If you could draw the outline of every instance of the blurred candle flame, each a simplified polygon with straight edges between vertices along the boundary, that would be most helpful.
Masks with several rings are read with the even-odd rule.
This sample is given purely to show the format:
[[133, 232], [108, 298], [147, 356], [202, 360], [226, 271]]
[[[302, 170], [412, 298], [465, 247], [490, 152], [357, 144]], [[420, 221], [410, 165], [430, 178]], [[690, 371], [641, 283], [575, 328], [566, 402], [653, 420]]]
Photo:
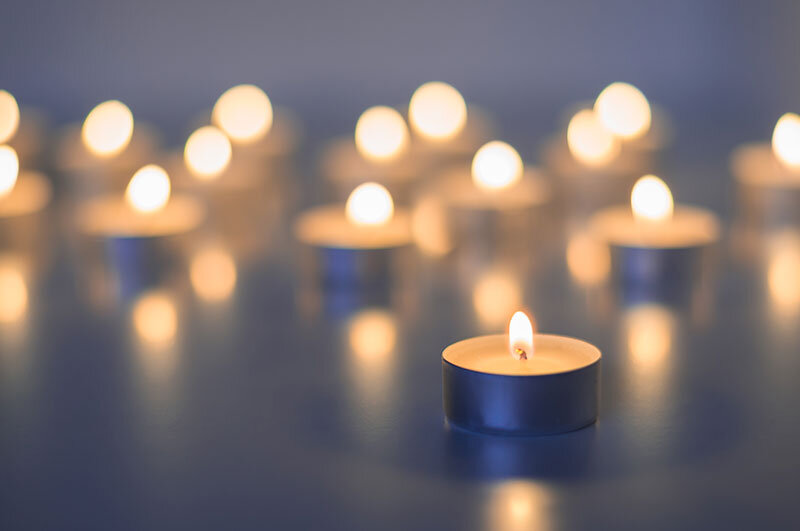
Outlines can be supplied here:
[[171, 188], [169, 177], [164, 169], [154, 164], [150, 164], [143, 167], [136, 172], [128, 184], [125, 194], [126, 202], [135, 210], [142, 213], [153, 213], [164, 208], [170, 198]]
[[471, 173], [473, 181], [479, 188], [487, 190], [494, 190], [507, 188], [518, 182], [521, 178], [523, 173], [523, 162], [517, 151], [507, 143], [500, 141], [492, 141], [479, 148], [473, 159], [471, 167]]
[[18, 130], [20, 118], [20, 111], [16, 100], [12, 94], [5, 90], [0, 90], [0, 144], [5, 143], [12, 139]]
[[448, 140], [458, 135], [463, 129], [467, 120], [467, 106], [462, 96], [457, 89], [444, 82], [429, 82], [420, 86], [413, 94], [409, 106], [409, 121], [415, 132], [426, 138], [434, 140]]
[[194, 290], [201, 299], [210, 302], [218, 302], [229, 298], [235, 289], [237, 278], [237, 272], [234, 260], [230, 253], [222, 247], [217, 245], [210, 245], [202, 248], [193, 255], [190, 264], [190, 279]]
[[115, 100], [111, 100], [99, 104], [89, 112], [83, 124], [82, 131], [82, 138], [84, 144], [90, 152], [99, 157], [111, 157], [120, 153], [128, 146], [132, 137], [134, 126], [134, 118], [129, 108], [122, 102]]
[[575, 114], [570, 121], [567, 130], [567, 145], [574, 158], [586, 165], [596, 167], [608, 164], [619, 155], [621, 148], [620, 142], [600, 121], [594, 111], [588, 109], [584, 109]]
[[406, 150], [409, 140], [408, 128], [401, 114], [394, 109], [384, 106], [376, 106], [368, 109], [362, 113], [357, 122], [355, 130], [355, 141], [357, 149], [365, 158], [375, 161], [387, 161], [396, 157]]
[[273, 123], [273, 109], [270, 100], [265, 92], [257, 86], [249, 84], [244, 84], [230, 88], [219, 97], [212, 110], [212, 121], [235, 142], [244, 144], [251, 143], [264, 137], [271, 128]]
[[672, 217], [674, 207], [672, 194], [669, 188], [664, 181], [653, 175], [645, 175], [636, 182], [632, 190], [631, 197], [631, 206], [634, 217], [638, 220], [657, 222], [667, 220]]
[[0, 145], [0, 198], [4, 197], [11, 193], [17, 181], [19, 173], [19, 160], [16, 151], [10, 146], [4, 145]]
[[615, 82], [604, 89], [595, 101], [594, 110], [603, 125], [614, 134], [628, 140], [641, 137], [649, 130], [651, 123], [651, 109], [646, 97], [638, 88], [627, 83]]
[[530, 358], [534, 354], [533, 331], [533, 325], [531, 320], [523, 311], [517, 311], [512, 317], [509, 323], [508, 335], [509, 337], [509, 353], [516, 359], [522, 360]]
[[232, 147], [229, 139], [221, 130], [213, 126], [204, 126], [193, 132], [186, 141], [184, 152], [184, 159], [187, 166], [193, 175], [203, 180], [211, 180], [220, 176], [229, 165], [232, 154]]
[[472, 299], [474, 310], [480, 322], [487, 329], [502, 326], [509, 315], [522, 305], [522, 291], [517, 277], [509, 271], [501, 269], [490, 269], [483, 273], [477, 280], [473, 288]]
[[786, 113], [780, 117], [775, 126], [772, 138], [772, 148], [775, 155], [783, 164], [791, 168], [796, 169], [800, 168], [800, 116], [794, 113]]
[[355, 188], [348, 197], [345, 208], [347, 220], [356, 225], [368, 225], [373, 226], [384, 225], [392, 219], [394, 208], [392, 197], [385, 187], [377, 183], [364, 183]]

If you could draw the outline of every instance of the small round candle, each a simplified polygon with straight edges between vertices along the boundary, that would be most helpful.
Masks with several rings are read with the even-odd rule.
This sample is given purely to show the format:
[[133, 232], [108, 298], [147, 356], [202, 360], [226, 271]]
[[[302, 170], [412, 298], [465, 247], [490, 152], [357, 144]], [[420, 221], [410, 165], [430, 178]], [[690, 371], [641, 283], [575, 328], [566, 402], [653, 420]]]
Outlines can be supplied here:
[[508, 335], [482, 336], [461, 341], [447, 347], [442, 354], [443, 378], [443, 400], [445, 415], [452, 424], [467, 429], [489, 433], [523, 435], [541, 435], [561, 433], [584, 427], [596, 422], [598, 406], [599, 375], [601, 352], [593, 345], [577, 339], [556, 335], [534, 334], [530, 319], [522, 312], [518, 312], [511, 318]]
[[19, 160], [16, 152], [12, 147], [5, 145], [0, 145], [0, 218], [13, 218], [41, 211], [49, 202], [52, 195], [52, 188], [47, 179], [41, 173], [28, 171], [19, 172]]

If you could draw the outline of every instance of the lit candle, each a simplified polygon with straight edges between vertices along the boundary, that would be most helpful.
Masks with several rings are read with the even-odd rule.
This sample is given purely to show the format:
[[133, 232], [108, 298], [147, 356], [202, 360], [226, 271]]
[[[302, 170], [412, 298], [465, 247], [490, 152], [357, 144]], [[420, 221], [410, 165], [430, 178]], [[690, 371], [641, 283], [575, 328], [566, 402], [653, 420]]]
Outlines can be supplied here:
[[41, 211], [48, 205], [52, 195], [52, 188], [47, 179], [37, 172], [28, 171], [20, 172], [20, 165], [17, 153], [10, 145], [0, 145], [0, 219], [17, 218], [21, 216]]
[[47, 120], [45, 115], [41, 110], [28, 107], [20, 107], [15, 97], [8, 91], [0, 90], [0, 144], [7, 144], [16, 150], [24, 168], [30, 168], [38, 166], [40, 156], [47, 140]]
[[524, 312], [517, 312], [511, 317], [508, 334], [481, 336], [461, 341], [447, 347], [442, 354], [443, 378], [443, 398], [445, 415], [452, 424], [466, 429], [499, 434], [541, 435], [571, 431], [594, 423], [597, 417], [600, 361], [601, 353], [595, 346], [577, 339], [554, 335], [534, 334], [531, 320]]
[[8, 143], [15, 135], [19, 127], [20, 121], [20, 111], [16, 100], [12, 94], [4, 90], [0, 90], [0, 144]]
[[391, 261], [390, 256], [394, 250], [406, 247], [412, 243], [412, 237], [409, 213], [404, 209], [395, 209], [391, 194], [382, 185], [375, 183], [364, 183], [353, 190], [345, 205], [327, 205], [308, 210], [299, 217], [294, 228], [295, 235], [303, 243], [322, 252], [322, 270], [325, 281], [334, 284], [385, 282], [390, 276]]

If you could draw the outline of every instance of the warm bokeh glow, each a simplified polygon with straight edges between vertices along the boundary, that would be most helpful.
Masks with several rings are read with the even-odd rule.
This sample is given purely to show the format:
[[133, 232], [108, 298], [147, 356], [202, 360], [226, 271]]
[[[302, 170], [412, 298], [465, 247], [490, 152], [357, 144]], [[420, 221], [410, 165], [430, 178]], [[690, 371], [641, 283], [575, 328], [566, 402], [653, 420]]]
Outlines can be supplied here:
[[671, 192], [669, 188], [664, 181], [653, 175], [645, 175], [636, 182], [632, 190], [631, 197], [631, 206], [634, 217], [639, 220], [652, 221], [662, 221], [671, 218], [673, 211], [673, 200]]
[[235, 263], [230, 253], [222, 247], [214, 245], [205, 247], [196, 252], [190, 261], [190, 279], [194, 290], [200, 298], [209, 302], [217, 302], [227, 299], [232, 294], [237, 282], [237, 272]]
[[4, 90], [0, 90], [0, 144], [7, 142], [14, 136], [18, 128], [20, 119], [20, 111], [16, 100], [12, 94]]
[[792, 168], [800, 169], [800, 116], [794, 113], [786, 113], [780, 117], [775, 126], [772, 138], [772, 148], [775, 155], [783, 164]]
[[355, 188], [348, 197], [345, 208], [347, 219], [355, 225], [382, 225], [390, 221], [393, 215], [394, 209], [392, 197], [385, 187], [376, 183], [365, 183]]
[[428, 82], [419, 87], [412, 96], [409, 106], [409, 121], [415, 132], [427, 138], [435, 140], [446, 140], [454, 137], [462, 131], [467, 121], [467, 106], [460, 92], [449, 84], [441, 82]]
[[230, 137], [234, 142], [243, 143], [249, 143], [264, 137], [271, 127], [273, 122], [273, 110], [271, 102], [265, 92], [255, 85], [244, 84], [230, 88], [219, 97], [212, 111], [212, 121]]
[[574, 280], [580, 285], [588, 287], [600, 285], [609, 277], [611, 257], [608, 246], [587, 233], [577, 233], [570, 237], [567, 244], [566, 257], [569, 271]]
[[507, 143], [500, 141], [491, 141], [480, 148], [476, 153], [472, 161], [471, 172], [473, 181], [480, 189], [493, 190], [507, 188], [520, 180], [523, 173], [523, 162], [517, 151]]
[[642, 136], [649, 130], [651, 123], [651, 109], [646, 97], [638, 88], [627, 83], [615, 82], [604, 89], [597, 98], [594, 106], [594, 110], [602, 123], [607, 129], [616, 135], [626, 139], [634, 139]]
[[772, 238], [769, 246], [767, 266], [767, 282], [770, 299], [777, 314], [789, 317], [796, 316], [800, 308], [800, 236], [793, 233], [783, 233]]
[[144, 213], [151, 213], [162, 209], [169, 200], [171, 188], [169, 177], [164, 169], [154, 164], [150, 164], [138, 170], [128, 184], [125, 194], [126, 201], [134, 210]]
[[87, 115], [82, 128], [82, 137], [84, 144], [90, 152], [101, 157], [111, 157], [123, 151], [128, 145], [132, 137], [134, 126], [134, 118], [129, 108], [121, 102], [116, 100], [109, 100], [98, 105]]
[[522, 311], [517, 311], [512, 317], [509, 323], [508, 335], [509, 339], [509, 353], [516, 359], [522, 360], [530, 358], [534, 354], [533, 331], [533, 327], [531, 319]]
[[658, 305], [643, 305], [632, 308], [626, 312], [625, 321], [626, 338], [628, 350], [633, 362], [640, 368], [656, 367], [661, 365], [664, 359], [672, 350], [674, 324], [672, 315], [668, 309]]
[[348, 339], [351, 350], [362, 362], [371, 363], [378, 363], [392, 353], [396, 345], [397, 339], [397, 324], [392, 314], [383, 310], [372, 309], [359, 312], [350, 320], [348, 327]]
[[496, 328], [503, 325], [510, 314], [522, 305], [522, 290], [518, 278], [506, 270], [499, 269], [487, 271], [478, 278], [473, 288], [472, 299], [474, 310], [481, 324], [487, 329]]
[[17, 181], [19, 170], [19, 160], [16, 152], [11, 146], [3, 145], [0, 148], [0, 198], [9, 194], [13, 189]]
[[19, 263], [15, 259], [4, 257], [0, 257], [0, 323], [15, 323], [20, 321], [26, 314], [28, 306], [28, 289], [23, 270]]
[[553, 502], [553, 496], [545, 487], [532, 481], [524, 480], [506, 480], [493, 487], [488, 501], [485, 530], [494, 531], [547, 531], [554, 528], [551, 513], [551, 506]]
[[145, 342], [154, 346], [162, 346], [170, 344], [174, 340], [177, 329], [177, 312], [173, 300], [165, 293], [155, 291], [143, 295], [134, 303], [132, 313], [133, 326], [138, 336]]
[[203, 180], [210, 180], [216, 178], [226, 169], [230, 162], [232, 154], [232, 147], [229, 139], [221, 130], [213, 126], [204, 126], [193, 132], [186, 141], [184, 152], [184, 159], [187, 166], [193, 175]]
[[359, 117], [355, 130], [355, 141], [358, 151], [366, 158], [378, 161], [386, 161], [399, 155], [407, 148], [409, 137], [408, 129], [402, 115], [394, 109], [384, 106], [376, 106], [368, 109]]
[[447, 214], [440, 198], [431, 195], [421, 198], [413, 208], [411, 219], [411, 229], [414, 240], [420, 250], [427, 255], [437, 257], [445, 255], [452, 249], [453, 243], [449, 232]]
[[609, 163], [617, 157], [621, 148], [620, 143], [616, 137], [608, 130], [602, 124], [593, 110], [585, 109], [575, 114], [568, 124], [567, 133], [567, 139], [568, 147], [573, 157], [582, 163], [591, 166], [601, 166]]

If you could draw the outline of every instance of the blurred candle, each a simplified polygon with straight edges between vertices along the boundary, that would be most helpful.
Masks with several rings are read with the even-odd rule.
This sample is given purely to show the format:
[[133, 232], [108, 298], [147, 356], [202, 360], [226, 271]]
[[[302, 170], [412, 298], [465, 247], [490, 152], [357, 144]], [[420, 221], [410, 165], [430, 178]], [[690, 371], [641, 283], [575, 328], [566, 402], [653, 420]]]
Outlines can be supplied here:
[[244, 144], [252, 143], [264, 137], [269, 131], [273, 123], [273, 109], [270, 100], [264, 91], [255, 85], [244, 84], [230, 88], [219, 97], [212, 111], [212, 121], [231, 138], [233, 142]]
[[596, 112], [588, 109], [584, 109], [575, 114], [568, 124], [567, 133], [567, 144], [571, 154], [578, 161], [586, 166], [597, 167], [606, 165], [615, 159], [620, 154], [621, 145], [613, 133], [604, 127], [603, 123], [599, 120]]
[[10, 194], [14, 187], [17, 181], [19, 172], [19, 160], [16, 152], [12, 147], [5, 145], [0, 145], [0, 199]]
[[231, 160], [232, 152], [231, 142], [221, 130], [213, 126], [204, 126], [193, 132], [186, 141], [184, 152], [184, 160], [192, 175], [201, 180], [213, 180], [219, 177], [228, 167]]
[[615, 82], [604, 89], [595, 101], [594, 110], [603, 126], [617, 136], [629, 141], [641, 137], [649, 131], [651, 124], [651, 111], [649, 103], [643, 93], [637, 88], [627, 83]]
[[449, 84], [441, 82], [429, 82], [420, 86], [413, 94], [409, 106], [409, 120], [414, 132], [428, 140], [439, 142], [452, 139], [462, 132], [467, 122], [467, 106], [461, 94]]
[[368, 109], [359, 117], [355, 130], [355, 145], [363, 157], [373, 161], [386, 162], [396, 158], [406, 150], [409, 141], [408, 130], [402, 115], [394, 109], [384, 106], [376, 106]]
[[3, 144], [11, 140], [15, 135], [18, 129], [20, 121], [20, 111], [16, 100], [12, 94], [5, 90], [0, 90], [0, 144]]
[[93, 108], [87, 116], [84, 122], [81, 133], [84, 144], [88, 151], [97, 156], [103, 158], [113, 157], [123, 151], [128, 145], [133, 135], [134, 123], [133, 115], [128, 107], [120, 101], [111, 100], [102, 103]]
[[15, 149], [7, 145], [0, 145], [0, 219], [20, 218], [22, 216], [40, 211], [46, 207], [51, 198], [52, 188], [48, 180], [38, 172], [28, 171], [20, 173], [20, 163]]

